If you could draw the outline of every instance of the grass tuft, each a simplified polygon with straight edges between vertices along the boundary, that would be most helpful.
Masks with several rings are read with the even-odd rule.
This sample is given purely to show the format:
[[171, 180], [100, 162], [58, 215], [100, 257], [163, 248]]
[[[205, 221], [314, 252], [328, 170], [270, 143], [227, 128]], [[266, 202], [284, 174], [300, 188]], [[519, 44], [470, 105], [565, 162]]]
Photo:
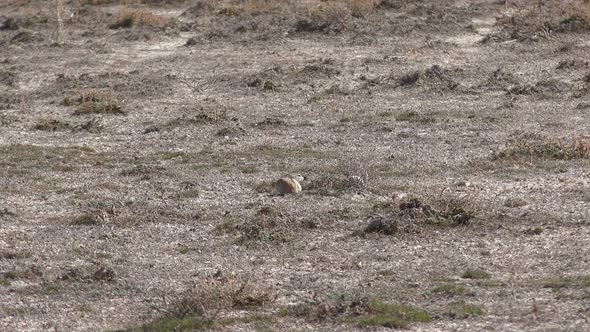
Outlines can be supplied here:
[[391, 328], [399, 328], [404, 329], [408, 327], [411, 322], [430, 322], [431, 319], [427, 312], [415, 308], [407, 305], [399, 304], [387, 304], [377, 300], [374, 300], [369, 303], [369, 315], [361, 318], [357, 322], [357, 327], [380, 326]]

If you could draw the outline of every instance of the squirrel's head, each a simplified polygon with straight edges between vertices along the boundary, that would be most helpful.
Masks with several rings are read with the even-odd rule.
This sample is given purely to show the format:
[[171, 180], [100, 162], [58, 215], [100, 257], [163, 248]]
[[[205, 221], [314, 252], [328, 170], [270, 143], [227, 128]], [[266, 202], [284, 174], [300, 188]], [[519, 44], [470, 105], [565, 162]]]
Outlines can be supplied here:
[[305, 180], [305, 179], [302, 175], [298, 174], [292, 174], [291, 177], [293, 179], [297, 181], [297, 182], [301, 182]]

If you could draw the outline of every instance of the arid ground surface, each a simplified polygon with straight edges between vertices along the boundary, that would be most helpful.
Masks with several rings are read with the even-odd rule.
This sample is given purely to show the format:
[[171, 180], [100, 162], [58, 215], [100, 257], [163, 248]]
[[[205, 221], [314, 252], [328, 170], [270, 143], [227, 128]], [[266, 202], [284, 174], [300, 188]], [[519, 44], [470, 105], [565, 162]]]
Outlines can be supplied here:
[[[590, 168], [590, 5], [581, 1], [535, 7], [533, 1], [451, 0], [249, 1], [63, 1], [20, 0], [0, 2], [0, 331], [384, 331], [394, 329], [423, 331], [590, 331]], [[273, 181], [293, 172], [305, 176], [301, 195], [277, 196], [272, 191]]]

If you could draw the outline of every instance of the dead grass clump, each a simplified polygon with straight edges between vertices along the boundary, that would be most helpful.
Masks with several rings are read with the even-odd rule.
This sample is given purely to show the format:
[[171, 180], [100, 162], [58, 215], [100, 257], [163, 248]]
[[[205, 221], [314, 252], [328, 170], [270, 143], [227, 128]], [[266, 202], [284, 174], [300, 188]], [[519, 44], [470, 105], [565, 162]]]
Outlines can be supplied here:
[[432, 123], [436, 122], [436, 118], [432, 115], [436, 115], [432, 112], [428, 113], [428, 112], [425, 113], [412, 110], [408, 110], [410, 111], [405, 111], [396, 115], [395, 117], [396, 121], [402, 121], [414, 123]]
[[566, 160], [579, 159], [590, 159], [590, 140], [582, 137], [576, 137], [572, 139], [558, 138], [550, 138], [534, 133], [526, 133], [517, 135], [508, 142], [505, 149], [500, 152], [495, 152], [492, 156], [492, 160], [514, 159], [527, 158], [531, 161], [535, 159]]
[[306, 193], [324, 196], [340, 196], [354, 187], [352, 182], [343, 174], [339, 172], [332, 173], [328, 172], [323, 172], [312, 178], [310, 180], [305, 189]]
[[570, 83], [557, 79], [545, 79], [537, 82], [533, 84], [518, 84], [507, 89], [506, 88], [507, 94], [516, 95], [534, 95], [545, 98], [549, 96], [560, 96], [560, 97], [569, 92], [572, 91], [572, 86]]
[[0, 168], [5, 167], [8, 169], [12, 168], [22, 170], [45, 170], [62, 172], [65, 171], [70, 171], [77, 165], [82, 163], [93, 162], [98, 156], [93, 149], [86, 147], [63, 147], [55, 146], [51, 147], [21, 144], [9, 145], [0, 147], [0, 154], [4, 156], [0, 163]]
[[26, 251], [5, 250], [4, 250], [0, 250], [0, 260], [21, 259], [23, 259], [31, 257], [32, 255], [30, 252]]
[[339, 33], [345, 31], [347, 28], [350, 15], [350, 11], [344, 4], [335, 2], [324, 2], [314, 6], [310, 6], [303, 17], [296, 21], [294, 28], [296, 32], [321, 33]]
[[348, 317], [357, 317], [367, 313], [369, 304], [369, 298], [355, 294], [342, 293], [313, 300], [298, 304], [286, 306], [279, 310], [279, 316], [288, 317], [304, 318], [309, 321], [323, 321], [329, 319]]
[[45, 119], [41, 119], [35, 124], [34, 128], [35, 130], [44, 131], [51, 131], [49, 132], [61, 131], [66, 130], [71, 128], [71, 125], [69, 123], [65, 122], [55, 119], [51, 120]]
[[267, 117], [263, 120], [252, 125], [255, 127], [261, 128], [265, 128], [278, 129], [276, 128], [287, 126], [287, 123], [281, 118], [274, 116], [270, 116], [272, 117]]
[[467, 269], [461, 276], [461, 278], [470, 279], [489, 279], [491, 278], [491, 274], [481, 269]]
[[71, 225], [82, 226], [90, 226], [99, 224], [101, 221], [101, 219], [97, 214], [93, 213], [85, 213], [74, 218], [70, 223]]
[[169, 19], [165, 17], [147, 12], [141, 11], [131, 11], [125, 7], [121, 6], [118, 13], [117, 17], [116, 22], [109, 26], [110, 29], [131, 28], [135, 25], [148, 26], [154, 26], [161, 27], [165, 26], [169, 23]]
[[374, 215], [369, 218], [369, 223], [364, 230], [364, 233], [368, 234], [373, 233], [378, 233], [386, 235], [393, 235], [398, 233], [398, 224], [397, 220], [391, 218], [387, 218], [381, 215]]
[[378, 299], [372, 299], [355, 295], [345, 294], [338, 294], [334, 296], [319, 300], [315, 299], [309, 302], [285, 307], [279, 311], [279, 315], [292, 317], [303, 318], [309, 321], [319, 321], [334, 320], [355, 325], [362, 328], [374, 326], [378, 326], [390, 328], [407, 328], [412, 322], [430, 322], [431, 319], [427, 312], [404, 304], [392, 304], [386, 303]]
[[548, 38], [553, 32], [578, 32], [590, 30], [590, 3], [585, 0], [559, 1], [558, 0], [541, 2], [533, 1], [526, 2], [526, 5], [521, 7], [516, 15], [503, 17], [498, 19], [496, 25], [500, 26], [500, 30], [492, 33], [484, 38], [483, 43], [490, 41], [501, 42], [509, 40], [525, 41], [526, 40], [534, 40], [540, 37]]
[[363, 231], [357, 231], [353, 232], [353, 236], [359, 236], [364, 237], [366, 234], [375, 233], [387, 235], [394, 235], [400, 233], [411, 233], [419, 231], [421, 225], [450, 226], [464, 226], [469, 224], [476, 215], [474, 204], [469, 198], [465, 197], [460, 198], [453, 196], [444, 195], [435, 197], [430, 204], [425, 204], [422, 200], [415, 197], [404, 197], [400, 199], [396, 199], [392, 202], [382, 203], [375, 204], [373, 208], [376, 212], [368, 218], [368, 224]]
[[240, 16], [241, 12], [242, 12], [242, 8], [239, 7], [234, 5], [229, 5], [229, 6], [221, 8], [218, 12], [218, 15], [222, 15], [230, 17], [239, 16]]
[[255, 244], [260, 242], [273, 243], [284, 243], [289, 241], [292, 237], [295, 226], [292, 221], [282, 215], [266, 214], [258, 214], [258, 215], [247, 221], [236, 226], [235, 229], [239, 234], [238, 243], [249, 244]]
[[89, 89], [82, 92], [78, 98], [74, 100], [68, 97], [64, 98], [64, 105], [69, 106], [76, 103], [79, 107], [74, 111], [74, 115], [95, 114], [111, 114], [122, 115], [126, 114], [117, 103], [116, 99], [113, 95], [111, 90], [101, 91], [93, 89]]
[[581, 275], [577, 276], [565, 276], [545, 278], [535, 282], [535, 284], [540, 284], [543, 288], [558, 289], [562, 289], [566, 288], [571, 289], [581, 289], [590, 287], [590, 275]]
[[275, 181], [267, 180], [265, 181], [263, 181], [255, 185], [255, 188], [254, 188], [256, 192], [261, 194], [266, 193], [270, 194], [271, 193], [274, 191]]
[[456, 90], [460, 85], [453, 78], [457, 72], [461, 71], [460, 69], [450, 70], [437, 65], [434, 65], [422, 71], [413, 71], [399, 78], [399, 86], [404, 87], [409, 87], [420, 86], [438, 90]]
[[375, 0], [348, 0], [348, 6], [353, 17], [362, 18], [373, 12], [383, 1]]
[[183, 115], [168, 122], [163, 126], [169, 129], [179, 127], [183, 127], [200, 125], [221, 123], [228, 120], [227, 113], [225, 109], [206, 109], [201, 107], [197, 110], [195, 115]]
[[162, 315], [161, 317], [140, 327], [127, 330], [128, 331], [174, 331], [178, 330], [187, 331], [203, 330], [213, 327], [216, 323], [218, 315], [222, 312], [232, 309], [246, 310], [263, 306], [274, 301], [276, 297], [271, 288], [255, 282], [248, 278], [233, 275], [225, 277], [219, 270], [217, 273], [198, 282], [191, 288], [181, 293], [170, 295], [164, 295], [162, 308], [158, 308]]
[[31, 265], [30, 267], [16, 270], [6, 271], [0, 272], [0, 279], [13, 280], [33, 280], [44, 275], [40, 268], [36, 265]]
[[429, 209], [423, 209], [427, 218], [427, 222], [431, 224], [442, 225], [467, 225], [475, 218], [476, 214], [473, 200], [472, 202], [468, 196], [458, 197], [450, 195], [442, 195], [434, 203], [435, 208]]
[[453, 319], [466, 319], [471, 317], [478, 316], [484, 314], [484, 310], [479, 306], [472, 304], [465, 303], [463, 300], [458, 302], [454, 302], [448, 305], [445, 314]]

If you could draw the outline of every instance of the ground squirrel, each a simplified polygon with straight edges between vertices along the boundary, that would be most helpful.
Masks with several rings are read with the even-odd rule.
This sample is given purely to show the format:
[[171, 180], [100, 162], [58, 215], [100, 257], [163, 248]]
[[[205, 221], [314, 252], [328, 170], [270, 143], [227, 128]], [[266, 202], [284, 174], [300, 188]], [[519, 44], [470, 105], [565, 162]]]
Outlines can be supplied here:
[[296, 194], [301, 192], [302, 190], [300, 182], [304, 180], [303, 176], [299, 175], [294, 175], [292, 176], [285, 176], [278, 180], [275, 185], [275, 189], [276, 193], [280, 195], [291, 194]]

